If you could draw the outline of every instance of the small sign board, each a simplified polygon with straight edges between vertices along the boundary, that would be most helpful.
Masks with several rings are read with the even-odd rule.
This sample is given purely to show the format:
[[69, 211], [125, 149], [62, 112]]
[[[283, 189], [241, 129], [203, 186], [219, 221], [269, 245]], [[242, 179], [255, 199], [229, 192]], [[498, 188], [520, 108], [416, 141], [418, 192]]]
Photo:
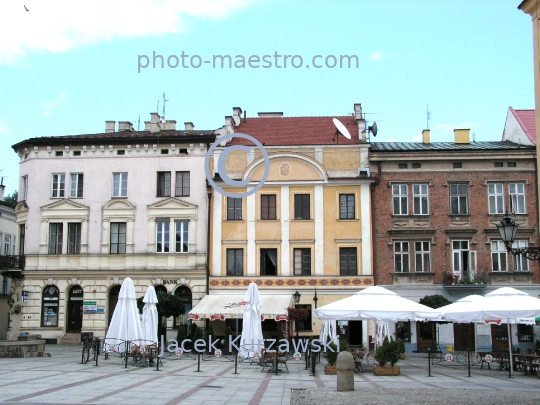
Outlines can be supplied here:
[[83, 301], [83, 312], [86, 313], [96, 313], [98, 312], [97, 307], [97, 301]]
[[181, 356], [183, 355], [183, 350], [181, 349], [177, 349], [175, 353], [176, 355]]
[[485, 361], [489, 363], [493, 361], [493, 357], [492, 356], [488, 354], [488, 355], [485, 356]]
[[215, 357], [219, 358], [220, 357], [222, 356], [222, 353], [220, 349], [216, 349], [215, 352]]
[[453, 358], [452, 354], [449, 353], [445, 355], [445, 360], [450, 362], [451, 360], [452, 362]]
[[293, 358], [298, 361], [299, 360], [301, 359], [301, 354], [299, 352], [295, 352]]
[[29, 291], [25, 290], [22, 290], [21, 292], [21, 296], [20, 298], [21, 302], [27, 302], [28, 300], [29, 295]]

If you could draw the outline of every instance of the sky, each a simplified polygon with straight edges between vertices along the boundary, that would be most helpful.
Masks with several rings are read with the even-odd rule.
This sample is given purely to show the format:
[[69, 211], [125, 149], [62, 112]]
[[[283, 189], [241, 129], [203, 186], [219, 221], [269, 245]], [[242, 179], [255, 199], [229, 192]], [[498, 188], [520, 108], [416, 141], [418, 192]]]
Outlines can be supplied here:
[[[420, 133], [429, 124], [432, 141], [453, 141], [454, 128], [470, 128], [475, 141], [500, 141], [508, 108], [534, 109], [532, 23], [529, 16], [517, 8], [521, 0], [335, 0], [331, 1], [315, 0], [78, 0], [13, 0], [0, 2], [0, 169], [8, 195], [18, 189], [18, 157], [10, 146], [31, 137], [104, 133], [106, 120], [141, 122], [141, 130], [153, 111], [163, 114], [163, 92], [166, 96], [166, 119], [177, 120], [179, 129], [188, 120], [199, 130], [222, 127], [225, 116], [232, 115], [232, 107], [241, 107], [250, 117], [265, 111], [281, 111], [286, 116], [341, 116], [353, 113], [353, 103], [361, 103], [369, 125], [377, 121], [378, 135], [372, 141], [421, 141]], [[222, 67], [215, 55], [229, 55], [237, 65]], [[342, 54], [351, 57], [350, 68]], [[426, 121], [428, 104], [431, 118]]]

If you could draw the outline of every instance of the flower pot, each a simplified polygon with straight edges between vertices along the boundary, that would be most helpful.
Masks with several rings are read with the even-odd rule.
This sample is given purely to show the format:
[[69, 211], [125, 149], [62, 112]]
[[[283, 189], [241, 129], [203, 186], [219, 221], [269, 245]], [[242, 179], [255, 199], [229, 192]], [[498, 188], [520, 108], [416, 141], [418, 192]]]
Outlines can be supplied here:
[[336, 366], [325, 365], [325, 374], [337, 374], [337, 370]]
[[379, 376], [399, 376], [400, 374], [400, 368], [398, 367], [374, 367], [373, 370], [373, 374]]

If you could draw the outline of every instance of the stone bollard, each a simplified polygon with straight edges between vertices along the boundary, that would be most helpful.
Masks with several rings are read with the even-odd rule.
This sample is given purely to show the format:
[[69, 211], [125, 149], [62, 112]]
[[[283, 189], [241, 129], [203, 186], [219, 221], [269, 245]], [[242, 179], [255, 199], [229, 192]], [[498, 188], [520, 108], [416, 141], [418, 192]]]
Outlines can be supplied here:
[[353, 355], [348, 352], [339, 352], [336, 363], [337, 377], [337, 391], [354, 391], [354, 369], [355, 365]]

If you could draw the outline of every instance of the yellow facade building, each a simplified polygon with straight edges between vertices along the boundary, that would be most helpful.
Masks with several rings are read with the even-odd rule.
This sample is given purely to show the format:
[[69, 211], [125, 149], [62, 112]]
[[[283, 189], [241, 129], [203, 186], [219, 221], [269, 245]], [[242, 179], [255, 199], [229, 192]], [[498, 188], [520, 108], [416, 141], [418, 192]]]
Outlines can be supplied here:
[[[337, 118], [352, 136], [350, 140], [337, 130], [332, 117], [283, 117], [283, 113], [259, 113], [257, 117], [243, 117], [241, 108], [233, 108], [234, 115], [226, 118], [226, 124], [221, 130], [222, 134], [247, 134], [258, 140], [268, 154], [268, 176], [263, 186], [251, 195], [241, 198], [228, 197], [213, 189], [210, 230], [210, 251], [209, 300], [226, 295], [243, 295], [250, 282], [257, 282], [262, 298], [277, 305], [294, 305], [293, 295], [297, 292], [301, 295], [297, 305], [312, 310], [345, 297], [373, 284], [370, 174], [368, 167], [368, 142], [360, 104], [354, 104], [354, 114]], [[265, 171], [265, 160], [260, 149], [248, 140], [236, 136], [216, 148], [213, 157], [214, 182], [226, 192], [237, 194], [250, 192], [260, 183]], [[344, 322], [339, 330], [352, 337], [352, 344], [366, 342], [367, 332], [361, 322]], [[298, 330], [289, 328], [288, 333], [298, 333], [302, 336], [319, 335], [321, 322], [310, 317], [308, 321], [297, 323]], [[236, 187], [222, 180], [217, 170], [219, 159], [223, 153], [227, 175], [235, 181], [250, 180], [246, 186]], [[284, 328], [277, 328], [273, 315], [263, 326], [265, 336], [283, 336]], [[228, 321], [211, 323], [217, 335], [221, 335]], [[247, 146], [246, 150], [224, 153], [230, 146]]]

